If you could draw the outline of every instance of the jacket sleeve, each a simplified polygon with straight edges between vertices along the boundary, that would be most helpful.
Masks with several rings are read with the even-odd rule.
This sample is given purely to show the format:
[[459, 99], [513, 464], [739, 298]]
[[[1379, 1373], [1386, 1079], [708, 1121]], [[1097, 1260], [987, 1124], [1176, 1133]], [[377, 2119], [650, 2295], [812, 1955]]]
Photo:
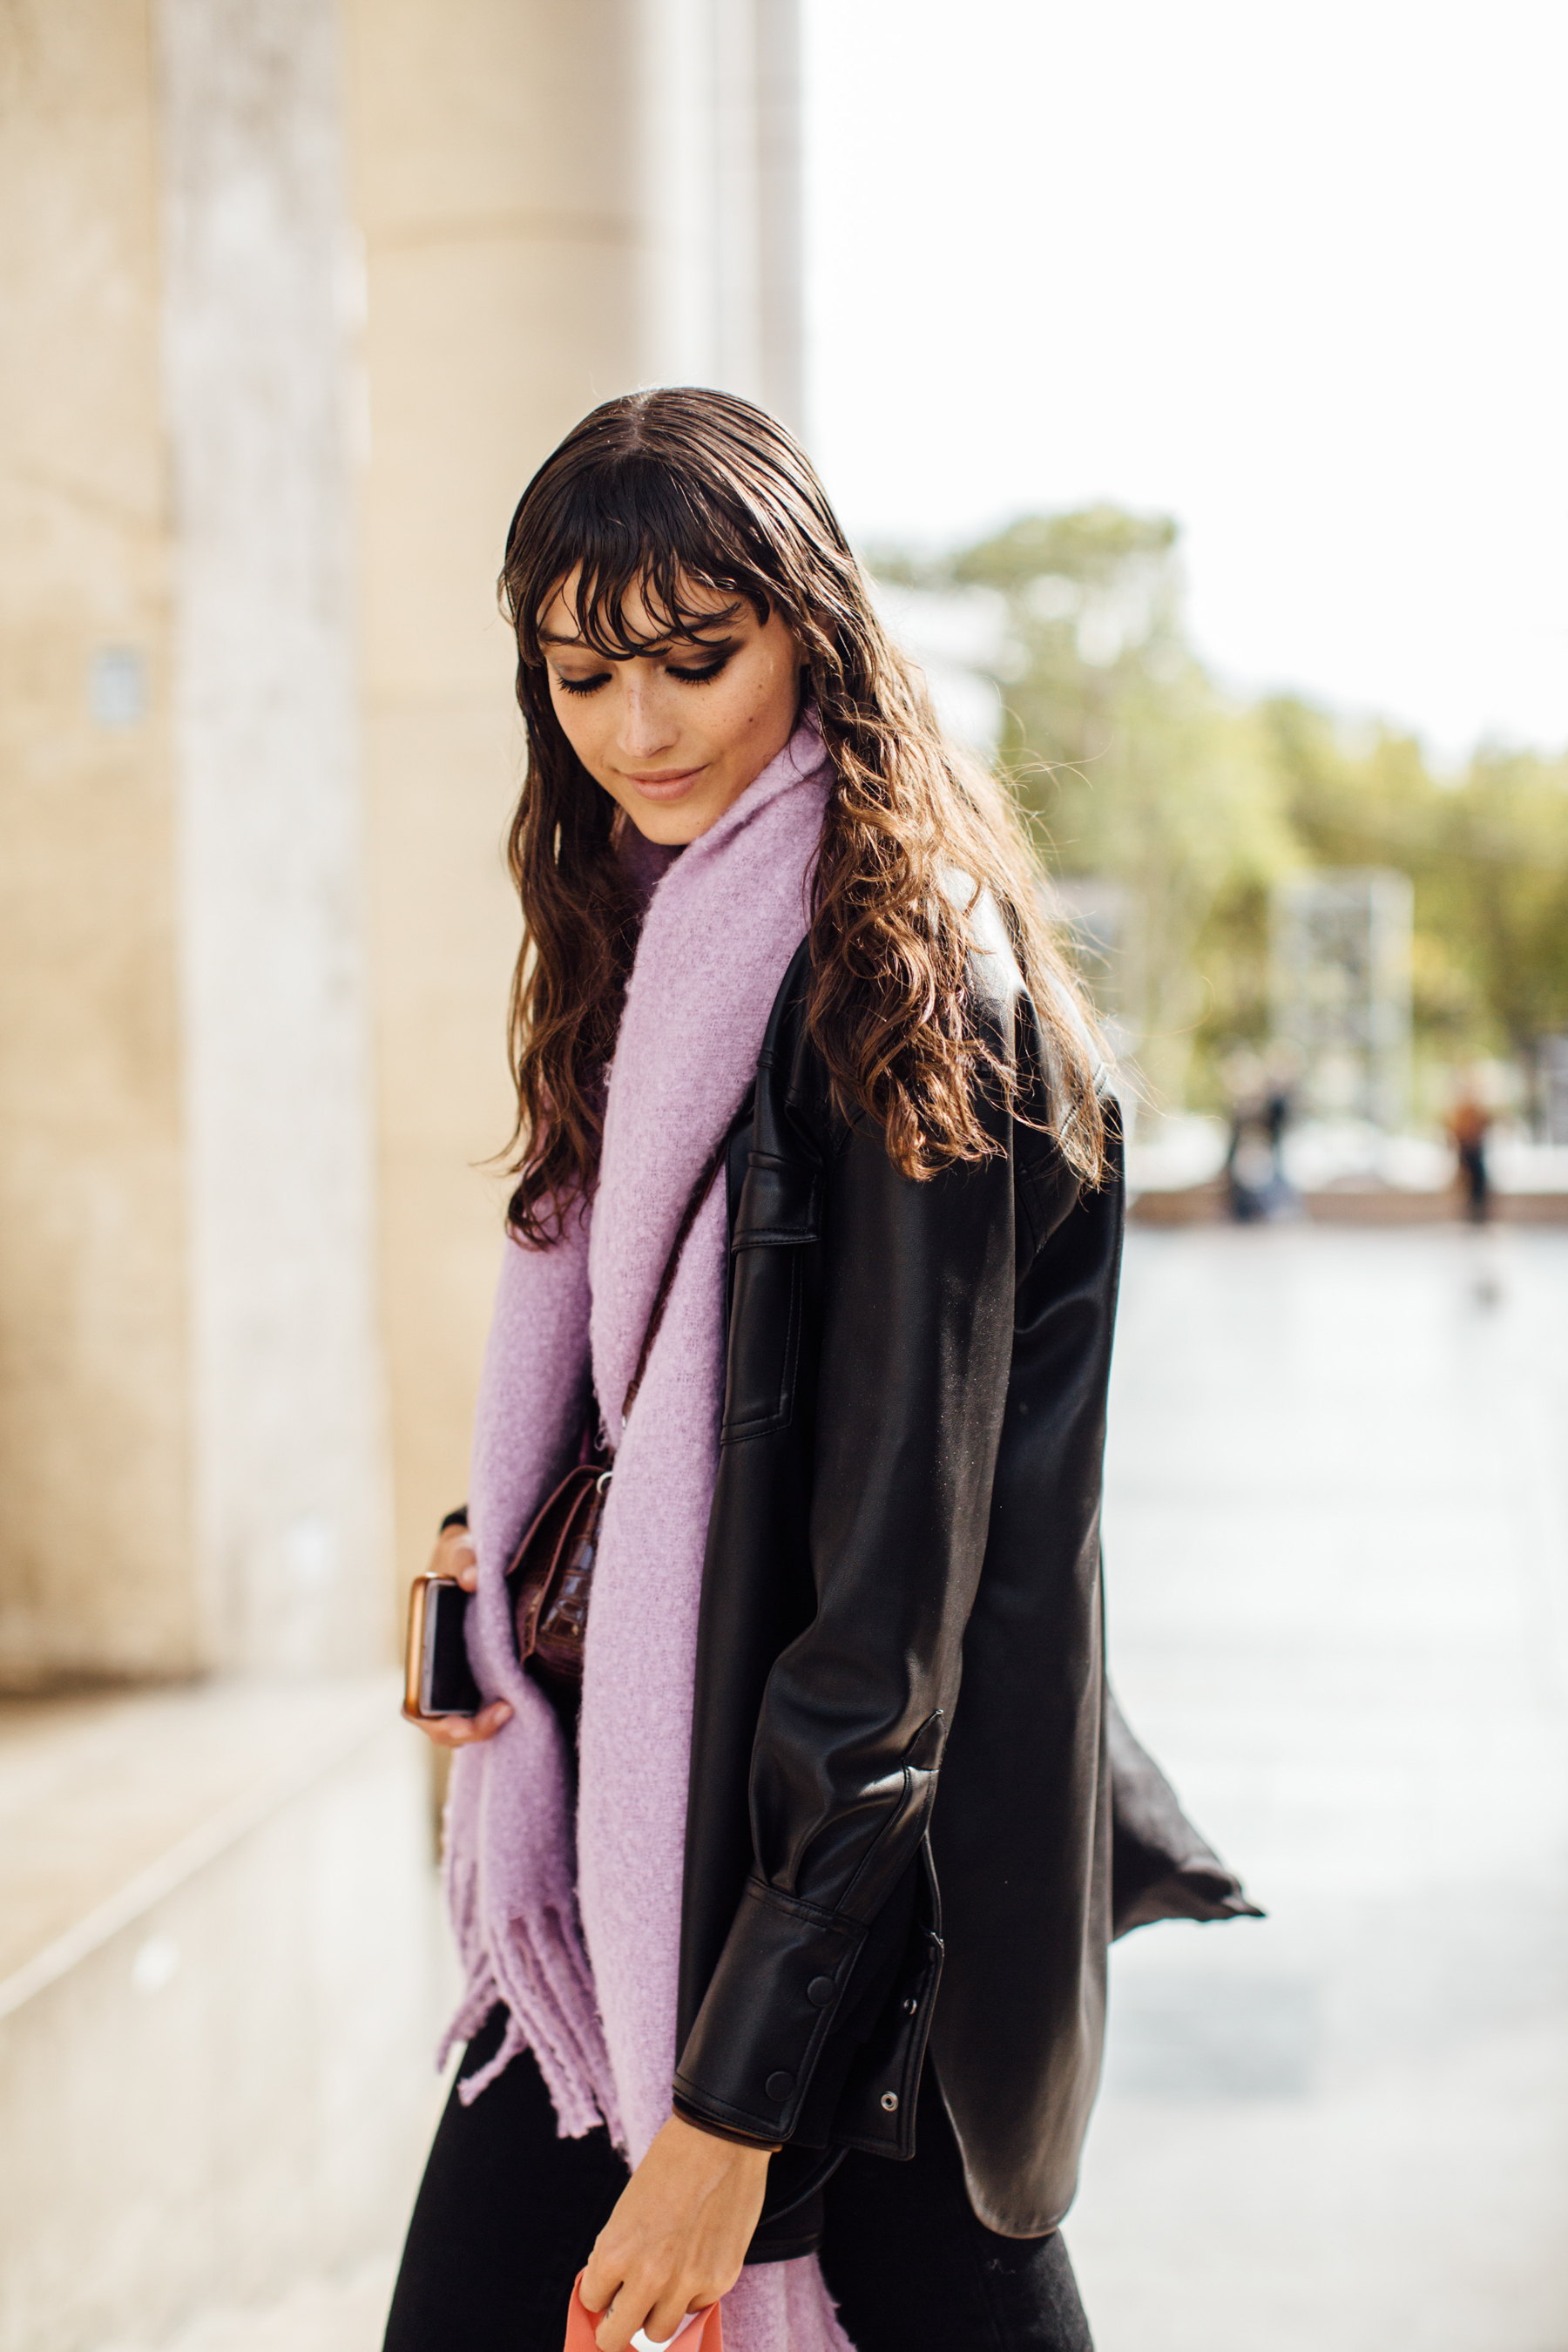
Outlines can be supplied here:
[[916, 1183], [895, 1171], [876, 1132], [856, 1129], [827, 1171], [820, 1247], [826, 1252], [810, 1523], [816, 1617], [773, 1664], [761, 1706], [750, 1783], [753, 1871], [676, 2071], [676, 2105], [688, 2116], [779, 2143], [790, 2138], [868, 1931], [923, 1838], [960, 1678], [962, 1642], [982, 1563], [1011, 1360], [1015, 1286], [1015, 1208], [1006, 1115], [992, 1112], [997, 1155]]

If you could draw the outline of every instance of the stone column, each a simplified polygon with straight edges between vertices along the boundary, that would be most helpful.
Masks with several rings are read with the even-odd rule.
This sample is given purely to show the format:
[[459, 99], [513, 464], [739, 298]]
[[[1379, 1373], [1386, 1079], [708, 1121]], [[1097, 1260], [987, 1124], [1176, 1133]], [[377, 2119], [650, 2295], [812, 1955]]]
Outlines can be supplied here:
[[759, 192], [758, 226], [761, 262], [758, 303], [760, 314], [759, 398], [793, 431], [802, 435], [807, 426], [805, 373], [804, 236], [800, 0], [758, 0], [756, 112]]
[[508, 521], [523, 484], [562, 433], [590, 405], [639, 380], [647, 233], [638, 174], [639, 9], [626, 0], [348, 0], [355, 204], [367, 255], [370, 453], [363, 505], [363, 707], [371, 801], [380, 1104], [381, 1263], [392, 1374], [399, 1563], [405, 1576], [424, 1562], [437, 1519], [466, 1494], [469, 1419], [502, 1233], [505, 1182], [485, 1165], [505, 1143], [511, 1120], [503, 1026], [519, 917], [500, 853], [523, 756], [511, 686], [515, 653], [494, 594]]
[[798, 0], [715, 0], [717, 174], [713, 215], [717, 234], [715, 296], [718, 325], [715, 380], [767, 408], [797, 431], [801, 429], [805, 391], [802, 379]]
[[471, 1408], [510, 1187], [485, 1161], [505, 1143], [512, 1117], [504, 1052], [504, 1010], [520, 925], [500, 849], [524, 763], [512, 696], [513, 643], [495, 607], [495, 583], [510, 513], [530, 476], [566, 429], [596, 402], [646, 382], [718, 382], [796, 416], [800, 404], [795, 0], [347, 0], [355, 202], [368, 252], [370, 439], [362, 547], [381, 1115], [382, 1266], [391, 1363], [400, 1571], [422, 1566], [437, 1517], [465, 1494]]
[[640, 121], [649, 261], [645, 278], [646, 356], [649, 379], [713, 383], [761, 404], [798, 433], [804, 414], [799, 0], [646, 0]]
[[391, 1612], [384, 1571], [385, 1478], [377, 1316], [349, 424], [355, 271], [344, 184], [342, 84], [335, 11], [321, 0], [158, 0], [157, 32], [163, 97], [166, 397], [174, 508], [175, 721], [197, 1542], [214, 1658], [227, 1666], [290, 1671], [352, 1667], [387, 1654]]

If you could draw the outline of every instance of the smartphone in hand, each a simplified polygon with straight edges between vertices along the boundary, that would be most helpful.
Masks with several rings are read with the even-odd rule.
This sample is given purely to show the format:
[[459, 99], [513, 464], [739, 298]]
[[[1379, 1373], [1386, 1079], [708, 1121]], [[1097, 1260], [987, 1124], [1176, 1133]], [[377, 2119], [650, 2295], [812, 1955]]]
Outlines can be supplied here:
[[426, 1574], [416, 1577], [411, 1590], [405, 1661], [405, 1717], [415, 1722], [478, 1715], [484, 1702], [469, 1666], [465, 1638], [466, 1617], [472, 1596], [455, 1579]]

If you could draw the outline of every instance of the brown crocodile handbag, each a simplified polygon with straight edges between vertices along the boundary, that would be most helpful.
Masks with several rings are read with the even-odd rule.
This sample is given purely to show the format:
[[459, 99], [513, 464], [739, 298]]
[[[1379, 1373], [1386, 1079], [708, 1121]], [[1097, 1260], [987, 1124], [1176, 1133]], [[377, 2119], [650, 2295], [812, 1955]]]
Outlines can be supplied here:
[[[581, 1684], [591, 1582], [613, 1464], [595, 1438], [596, 1409], [579, 1460], [550, 1495], [522, 1537], [506, 1573], [520, 1659], [550, 1683], [568, 1686]], [[623, 1433], [660, 1327], [683, 1247], [725, 1154], [722, 1141], [701, 1171], [691, 1192], [661, 1275], [622, 1413]]]

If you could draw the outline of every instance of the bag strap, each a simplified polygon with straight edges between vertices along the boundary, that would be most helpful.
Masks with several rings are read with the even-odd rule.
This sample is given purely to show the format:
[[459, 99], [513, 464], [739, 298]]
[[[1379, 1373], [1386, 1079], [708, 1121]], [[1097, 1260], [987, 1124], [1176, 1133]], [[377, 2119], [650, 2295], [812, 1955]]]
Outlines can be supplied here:
[[637, 1363], [622, 1408], [623, 1431], [644, 1377], [674, 1283], [683, 1248], [717, 1174], [725, 1159], [734, 1123], [732, 1119], [696, 1179], [673, 1240], [654, 1297]]

